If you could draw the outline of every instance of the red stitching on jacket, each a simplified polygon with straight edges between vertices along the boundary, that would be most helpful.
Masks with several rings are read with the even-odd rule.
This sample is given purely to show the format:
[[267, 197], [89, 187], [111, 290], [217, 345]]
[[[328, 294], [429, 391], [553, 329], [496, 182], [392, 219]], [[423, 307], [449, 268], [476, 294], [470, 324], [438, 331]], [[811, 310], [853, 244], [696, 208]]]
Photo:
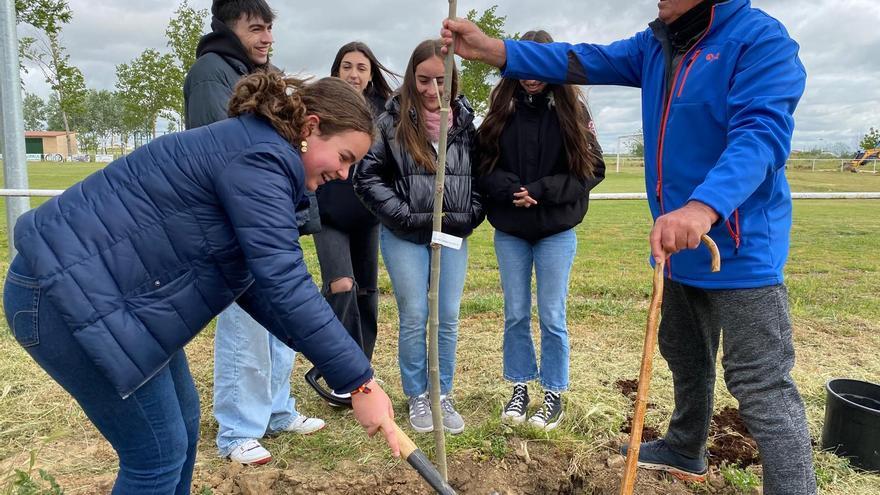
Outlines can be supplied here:
[[694, 53], [689, 62], [683, 78], [681, 85], [677, 94], [677, 96], [679, 99], [682, 95], [687, 79], [692, 68], [697, 58], [703, 49], [699, 49]]

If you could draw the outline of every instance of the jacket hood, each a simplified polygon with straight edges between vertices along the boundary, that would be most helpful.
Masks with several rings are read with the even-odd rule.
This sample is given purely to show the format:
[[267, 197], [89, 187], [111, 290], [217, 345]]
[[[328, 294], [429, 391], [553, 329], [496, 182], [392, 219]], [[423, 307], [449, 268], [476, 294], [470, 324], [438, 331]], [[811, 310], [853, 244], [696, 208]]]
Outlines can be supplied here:
[[236, 34], [224, 23], [217, 18], [213, 16], [211, 23], [212, 32], [202, 36], [196, 50], [196, 56], [199, 57], [206, 53], [215, 53], [229, 59], [233, 59], [244, 65], [247, 73], [252, 73], [258, 68], [249, 57], [244, 46]]

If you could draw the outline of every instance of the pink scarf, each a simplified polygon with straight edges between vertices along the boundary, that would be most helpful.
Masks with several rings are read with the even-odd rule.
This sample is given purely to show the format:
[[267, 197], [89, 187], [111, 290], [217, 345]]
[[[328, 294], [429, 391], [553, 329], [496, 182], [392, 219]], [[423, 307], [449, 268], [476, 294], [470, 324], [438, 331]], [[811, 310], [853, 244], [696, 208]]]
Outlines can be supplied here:
[[[424, 120], [424, 124], [429, 138], [434, 143], [439, 142], [440, 124], [440, 114], [439, 110], [435, 112], [429, 112], [423, 109], [422, 109], [421, 113]], [[448, 129], [450, 129], [452, 125], [452, 112], [450, 112], [448, 116]]]

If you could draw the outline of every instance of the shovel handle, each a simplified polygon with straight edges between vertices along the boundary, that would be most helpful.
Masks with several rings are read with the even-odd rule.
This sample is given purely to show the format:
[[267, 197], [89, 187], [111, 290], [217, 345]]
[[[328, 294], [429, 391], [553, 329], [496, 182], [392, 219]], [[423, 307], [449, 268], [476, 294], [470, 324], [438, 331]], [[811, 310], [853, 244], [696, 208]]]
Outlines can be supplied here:
[[435, 466], [430, 462], [425, 454], [416, 445], [402, 429], [395, 422], [394, 427], [400, 448], [400, 452], [402, 456], [437, 493], [441, 495], [456, 495], [455, 491], [442, 476]]
[[394, 429], [397, 436], [401, 454], [405, 459], [409, 457], [414, 451], [418, 449], [416, 445], [408, 435], [394, 422]]

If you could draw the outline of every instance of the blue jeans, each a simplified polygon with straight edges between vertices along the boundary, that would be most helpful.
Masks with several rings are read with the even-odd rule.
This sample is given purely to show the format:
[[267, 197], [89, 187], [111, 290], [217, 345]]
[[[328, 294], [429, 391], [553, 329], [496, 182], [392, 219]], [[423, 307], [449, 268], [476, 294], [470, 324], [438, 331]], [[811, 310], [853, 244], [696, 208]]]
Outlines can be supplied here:
[[[577, 239], [573, 228], [541, 239], [534, 243], [496, 230], [494, 240], [504, 297], [505, 323], [503, 345], [503, 366], [505, 379], [514, 382], [525, 382], [539, 378], [544, 390], [558, 392], [567, 390], [569, 382], [569, 348], [566, 313], [569, 277], [577, 246]], [[531, 295], [531, 281], [533, 265], [536, 277], [538, 313], [541, 333], [541, 362], [539, 371], [530, 327], [532, 302]]]
[[198, 397], [183, 349], [176, 353], [167, 365], [126, 399], [122, 399], [115, 389], [84, 352], [54, 305], [42, 296], [38, 284], [21, 258], [15, 257], [8, 273], [3, 294], [3, 302], [8, 324], [16, 339], [36, 362], [77, 401], [88, 417], [115, 450], [119, 458], [119, 470], [112, 494], [189, 494], [198, 438], [200, 410]]
[[217, 446], [221, 457], [225, 457], [237, 446], [250, 439], [259, 439], [269, 432], [282, 430], [297, 417], [294, 398], [290, 396], [290, 378], [296, 353], [261, 326], [237, 304], [233, 304], [220, 314], [217, 321], [214, 348], [215, 355], [214, 378], [214, 398], [213, 411], [218, 423]]
[[[381, 233], [381, 251], [393, 288], [398, 308], [399, 320], [399, 334], [398, 355], [403, 391], [409, 397], [421, 395], [428, 390], [428, 363], [427, 350], [428, 298], [431, 251], [430, 246], [412, 243], [399, 238], [383, 226]], [[467, 266], [467, 240], [463, 241], [460, 251], [444, 247], [441, 250], [441, 263], [440, 284], [438, 293], [439, 321], [438, 339], [441, 394], [449, 394], [452, 389], [455, 366], [459, 311]]]

